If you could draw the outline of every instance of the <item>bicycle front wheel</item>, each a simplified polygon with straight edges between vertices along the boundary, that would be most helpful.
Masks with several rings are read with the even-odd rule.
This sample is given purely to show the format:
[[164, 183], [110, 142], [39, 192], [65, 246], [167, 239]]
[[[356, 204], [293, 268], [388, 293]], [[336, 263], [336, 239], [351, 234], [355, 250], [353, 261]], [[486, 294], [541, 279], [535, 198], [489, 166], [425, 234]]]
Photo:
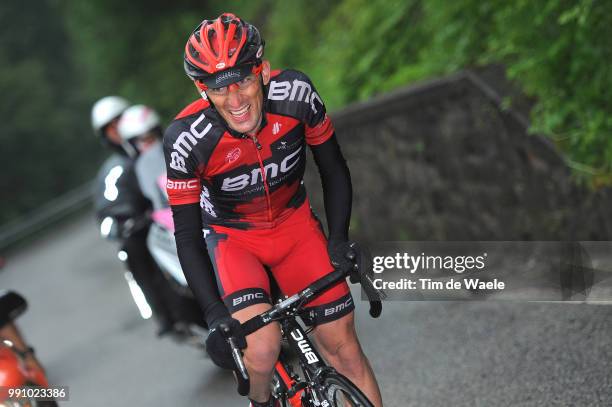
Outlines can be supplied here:
[[336, 372], [325, 375], [325, 376], [321, 381], [322, 389], [321, 396], [328, 402], [330, 407], [373, 407], [373, 405], [361, 391], [348, 379], [344, 376]]

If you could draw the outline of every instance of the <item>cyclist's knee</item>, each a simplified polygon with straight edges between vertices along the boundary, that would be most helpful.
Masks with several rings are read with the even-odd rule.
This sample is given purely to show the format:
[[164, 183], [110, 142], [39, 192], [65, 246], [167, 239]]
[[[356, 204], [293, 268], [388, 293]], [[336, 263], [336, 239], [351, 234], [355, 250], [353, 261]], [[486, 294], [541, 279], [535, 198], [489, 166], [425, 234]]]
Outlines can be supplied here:
[[[277, 323], [272, 323], [247, 336], [247, 347], [244, 352], [245, 356], [245, 361], [251, 373], [262, 374], [267, 374], [271, 372], [278, 358], [281, 338], [280, 328]], [[269, 304], [255, 304], [233, 314], [233, 317], [243, 322], [254, 316], [262, 313], [271, 307]]]
[[250, 371], [260, 374], [266, 374], [270, 373], [279, 357], [281, 336], [278, 324], [270, 324], [251, 335], [247, 337], [247, 347], [245, 350], [245, 359]]

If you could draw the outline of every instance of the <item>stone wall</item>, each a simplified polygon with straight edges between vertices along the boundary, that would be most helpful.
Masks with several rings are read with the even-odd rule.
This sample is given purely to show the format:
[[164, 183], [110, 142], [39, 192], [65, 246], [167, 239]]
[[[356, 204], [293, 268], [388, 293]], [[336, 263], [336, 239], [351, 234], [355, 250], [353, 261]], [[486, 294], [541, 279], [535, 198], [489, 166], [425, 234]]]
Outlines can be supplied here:
[[[574, 184], [569, 170], [557, 150], [547, 139], [527, 134], [525, 117], [513, 110], [500, 109], [502, 98], [484, 76], [471, 72], [464, 72], [457, 75], [401, 90], [362, 104], [354, 105], [332, 116], [342, 148], [351, 169], [354, 191], [353, 215], [351, 222], [352, 237], [368, 241], [411, 240], [609, 240], [612, 229], [612, 192], [608, 189], [591, 192]], [[322, 215], [322, 198], [315, 166], [311, 160], [306, 180], [314, 208]]]

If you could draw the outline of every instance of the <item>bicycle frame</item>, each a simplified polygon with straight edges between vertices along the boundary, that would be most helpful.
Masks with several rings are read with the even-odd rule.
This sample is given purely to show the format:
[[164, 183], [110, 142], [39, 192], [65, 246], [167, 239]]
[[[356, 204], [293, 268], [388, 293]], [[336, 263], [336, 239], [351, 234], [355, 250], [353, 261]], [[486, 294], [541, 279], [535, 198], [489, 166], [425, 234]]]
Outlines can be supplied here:
[[[281, 360], [276, 363], [277, 371], [288, 391], [288, 398], [292, 406], [302, 406], [301, 399], [303, 389], [307, 387], [329, 368], [309, 339], [306, 333], [296, 321], [304, 305], [325, 291], [346, 278], [348, 271], [336, 270], [317, 280], [300, 292], [282, 300], [267, 311], [254, 317], [242, 324], [243, 333], [247, 335], [254, 332], [272, 322], [278, 322], [281, 326], [283, 334], [292, 348], [296, 350], [305, 378], [305, 382], [297, 382], [287, 370]], [[248, 372], [242, 358], [242, 354], [233, 337], [227, 336], [227, 340], [231, 348], [237, 368], [235, 375], [238, 385], [237, 392], [245, 397], [248, 393], [250, 385]], [[370, 314], [374, 317], [378, 317], [382, 309], [380, 293], [374, 288], [368, 276], [360, 271], [360, 282], [370, 300]], [[221, 327], [223, 333], [229, 336], [229, 327]]]
[[299, 364], [304, 376], [304, 377], [295, 376], [290, 366], [284, 362], [284, 357], [281, 355], [275, 366], [278, 377], [283, 383], [285, 390], [286, 398], [292, 407], [303, 407], [302, 403], [304, 392], [309, 386], [309, 383], [316, 382], [319, 374], [327, 368], [327, 366], [318, 352], [311, 342], [306, 332], [297, 322], [294, 316], [281, 320], [280, 323], [282, 329], [283, 337], [287, 340], [290, 347], [299, 358]]
[[290, 373], [287, 369], [284, 363], [279, 358], [275, 365], [275, 370], [283, 384], [287, 390], [287, 399], [292, 407], [301, 407], [302, 393], [303, 388], [297, 388], [298, 383], [295, 379]]
[[302, 366], [306, 367], [306, 373], [310, 374], [309, 380], [313, 376], [317, 370], [325, 366], [323, 360], [318, 352], [311, 342], [306, 333], [294, 319], [288, 319], [281, 322], [285, 338], [288, 340], [291, 348], [295, 350], [300, 360]]

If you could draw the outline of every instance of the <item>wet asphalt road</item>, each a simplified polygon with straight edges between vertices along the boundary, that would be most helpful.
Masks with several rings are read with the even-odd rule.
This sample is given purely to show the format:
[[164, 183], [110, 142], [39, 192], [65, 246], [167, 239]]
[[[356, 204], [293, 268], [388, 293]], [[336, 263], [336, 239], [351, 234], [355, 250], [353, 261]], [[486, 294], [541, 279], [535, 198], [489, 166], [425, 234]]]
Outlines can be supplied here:
[[[612, 307], [603, 305], [547, 304], [500, 302], [388, 302], [379, 320], [369, 318], [365, 304], [358, 304], [358, 329], [362, 343], [378, 377], [387, 406], [612, 406], [612, 375], [610, 371], [612, 356]], [[198, 349], [154, 337], [154, 322], [142, 320], [131, 300], [114, 247], [100, 239], [92, 215], [85, 215], [8, 258], [6, 266], [0, 273], [0, 287], [18, 290], [28, 298], [31, 309], [18, 321], [25, 336], [35, 346], [53, 384], [70, 386], [70, 400], [61, 405], [78, 407], [139, 406], [248, 406], [247, 402], [236, 394], [231, 376], [214, 367]]]

